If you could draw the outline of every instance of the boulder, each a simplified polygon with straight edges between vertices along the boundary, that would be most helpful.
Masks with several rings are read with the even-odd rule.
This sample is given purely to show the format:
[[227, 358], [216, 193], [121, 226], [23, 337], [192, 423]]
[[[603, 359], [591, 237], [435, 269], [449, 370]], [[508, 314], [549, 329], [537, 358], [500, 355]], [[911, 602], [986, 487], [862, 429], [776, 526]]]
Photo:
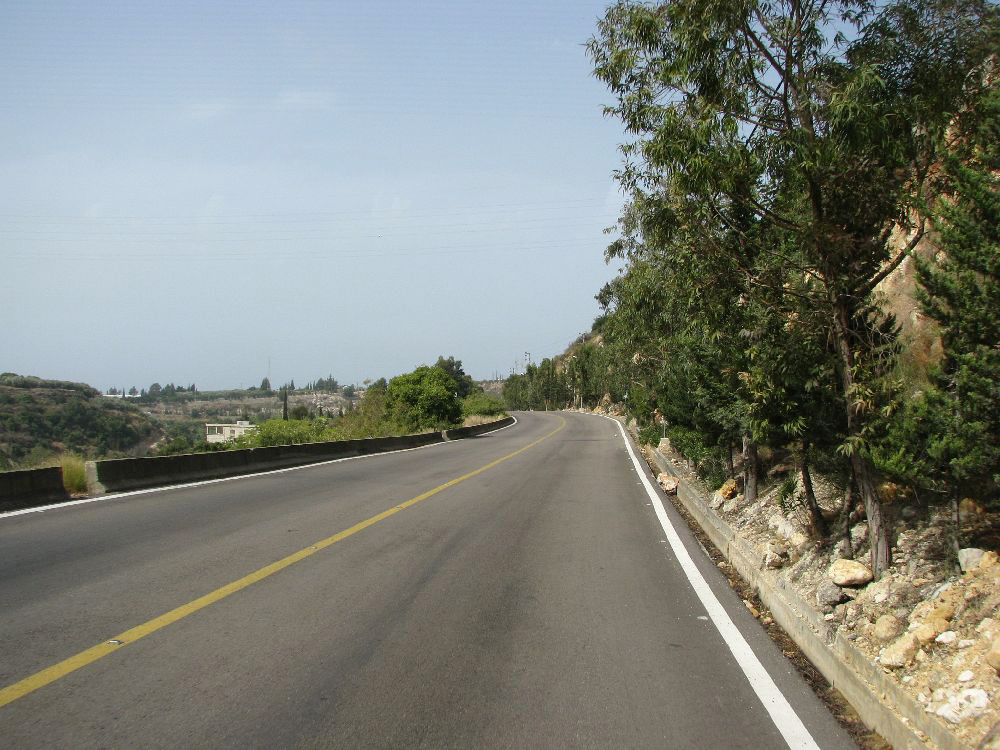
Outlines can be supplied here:
[[967, 572], [977, 567], [985, 554], [985, 550], [978, 548], [965, 548], [959, 550], [958, 555], [959, 564], [963, 572]]
[[725, 501], [722, 507], [723, 512], [730, 513], [737, 512], [743, 499], [743, 494], [737, 494], [737, 495]]
[[901, 629], [901, 624], [897, 618], [890, 614], [884, 614], [875, 621], [873, 633], [874, 637], [880, 641], [887, 642], [895, 638], [899, 633]]
[[678, 485], [678, 482], [676, 478], [664, 472], [659, 474], [657, 478], [657, 481], [661, 488], [668, 494], [676, 494]]
[[871, 581], [873, 577], [870, 569], [865, 565], [857, 561], [845, 559], [837, 559], [831, 565], [828, 572], [828, 576], [837, 586], [854, 586], [863, 585]]
[[907, 666], [913, 659], [918, 651], [919, 644], [913, 633], [905, 633], [890, 645], [883, 649], [880, 655], [879, 660], [881, 664], [887, 667], [893, 667], [897, 668]]
[[952, 643], [956, 640], [957, 636], [955, 632], [951, 630], [946, 630], [935, 637], [935, 642], [943, 644], [948, 644]]

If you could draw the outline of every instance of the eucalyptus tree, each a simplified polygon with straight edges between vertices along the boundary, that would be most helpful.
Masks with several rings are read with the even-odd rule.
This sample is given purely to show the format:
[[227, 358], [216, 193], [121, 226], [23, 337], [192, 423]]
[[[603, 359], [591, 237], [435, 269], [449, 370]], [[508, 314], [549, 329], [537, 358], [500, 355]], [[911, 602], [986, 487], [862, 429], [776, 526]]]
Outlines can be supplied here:
[[840, 448], [847, 455], [869, 519], [873, 571], [879, 576], [891, 562], [889, 542], [865, 441], [878, 392], [878, 374], [884, 366], [892, 326], [871, 303], [874, 290], [912, 250], [928, 228], [920, 211], [934, 187], [936, 157], [949, 122], [967, 104], [972, 72], [989, 51], [982, 32], [992, 21], [993, 8], [977, 0], [904, 0], [882, 6], [863, 0], [677, 0], [656, 5], [625, 0], [609, 8], [589, 46], [597, 76], [607, 83], [618, 101], [607, 110], [622, 119], [633, 140], [622, 146], [625, 162], [618, 178], [632, 195], [665, 196], [674, 209], [652, 219], [671, 225], [679, 220], [710, 228], [701, 234], [710, 239], [720, 225], [738, 234], [744, 215], [764, 226], [748, 243], [708, 242], [689, 247], [690, 254], [729, 254], [748, 286], [783, 297], [795, 295], [802, 308], [818, 315], [836, 357], [838, 385], [846, 432]]

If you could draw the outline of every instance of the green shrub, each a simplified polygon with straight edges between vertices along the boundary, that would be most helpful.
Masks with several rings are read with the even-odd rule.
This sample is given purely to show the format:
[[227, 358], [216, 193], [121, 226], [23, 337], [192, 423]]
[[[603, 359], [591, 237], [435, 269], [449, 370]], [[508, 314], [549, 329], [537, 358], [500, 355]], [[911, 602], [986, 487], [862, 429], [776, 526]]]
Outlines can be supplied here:
[[461, 403], [462, 416], [465, 417], [477, 415], [482, 416], [498, 416], [505, 413], [505, 406], [503, 401], [499, 398], [483, 391], [479, 391], [466, 396]]

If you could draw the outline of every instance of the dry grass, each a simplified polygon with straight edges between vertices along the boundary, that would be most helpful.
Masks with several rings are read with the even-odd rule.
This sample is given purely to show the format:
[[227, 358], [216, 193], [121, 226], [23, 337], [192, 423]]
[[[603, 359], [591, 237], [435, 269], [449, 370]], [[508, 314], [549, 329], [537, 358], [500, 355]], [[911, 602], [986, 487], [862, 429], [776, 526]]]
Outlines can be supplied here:
[[62, 469], [63, 484], [66, 490], [71, 494], [79, 494], [86, 493], [87, 489], [87, 485], [83, 458], [77, 455], [68, 453], [62, 454], [59, 458], [59, 464]]
[[465, 427], [474, 426], [494, 422], [499, 420], [506, 416], [504, 413], [500, 415], [495, 415], [491, 416], [483, 415], [470, 415], [465, 418], [462, 426]]

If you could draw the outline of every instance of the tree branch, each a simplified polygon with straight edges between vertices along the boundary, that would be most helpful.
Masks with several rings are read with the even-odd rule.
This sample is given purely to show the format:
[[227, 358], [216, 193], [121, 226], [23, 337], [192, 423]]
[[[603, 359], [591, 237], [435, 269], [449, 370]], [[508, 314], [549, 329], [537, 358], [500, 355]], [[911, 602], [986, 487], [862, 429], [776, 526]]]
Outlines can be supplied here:
[[877, 285], [896, 269], [915, 247], [918, 242], [923, 238], [925, 232], [926, 218], [921, 218], [919, 226], [915, 234], [900, 253], [881, 271], [868, 282], [863, 288], [859, 296], [864, 296], [871, 292]]

